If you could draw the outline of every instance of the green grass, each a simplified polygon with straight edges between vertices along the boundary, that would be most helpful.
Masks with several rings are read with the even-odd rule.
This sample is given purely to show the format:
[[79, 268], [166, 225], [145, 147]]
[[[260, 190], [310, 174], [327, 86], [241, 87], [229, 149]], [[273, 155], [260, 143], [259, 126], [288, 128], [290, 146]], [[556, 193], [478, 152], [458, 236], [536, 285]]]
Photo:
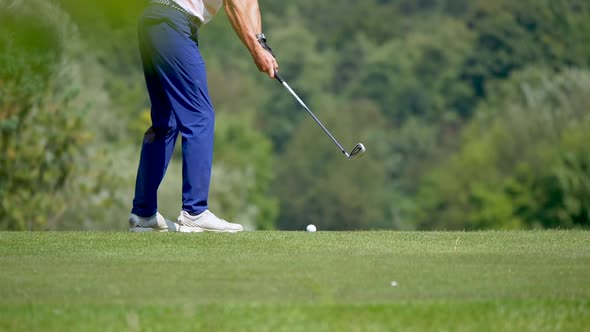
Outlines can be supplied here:
[[590, 232], [580, 231], [482, 232], [383, 232], [246, 232], [238, 234], [173, 234], [85, 233], [0, 233], [0, 331], [265, 331], [388, 331], [392, 330], [489, 331], [590, 331]]

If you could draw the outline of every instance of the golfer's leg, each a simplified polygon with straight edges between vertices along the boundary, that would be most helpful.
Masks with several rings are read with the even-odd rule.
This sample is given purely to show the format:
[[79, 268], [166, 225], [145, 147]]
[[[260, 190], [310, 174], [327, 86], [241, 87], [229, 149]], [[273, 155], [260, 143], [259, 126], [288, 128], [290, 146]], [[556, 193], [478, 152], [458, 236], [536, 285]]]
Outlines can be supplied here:
[[197, 45], [191, 38], [190, 29], [182, 25], [175, 17], [171, 17], [173, 25], [163, 23], [149, 27], [147, 36], [151, 38], [150, 42], [154, 47], [154, 68], [159, 78], [164, 92], [177, 121], [178, 127], [182, 135], [183, 169], [183, 210], [193, 213], [199, 213], [208, 209], [208, 195], [210, 182], [213, 153], [213, 141], [214, 113], [208, 92], [205, 66]]
[[139, 35], [140, 50], [146, 82], [152, 106], [151, 111], [152, 126], [145, 132], [141, 153], [136, 182], [132, 213], [145, 218], [154, 215], [157, 210], [157, 190], [164, 176], [173, 152], [178, 132], [177, 123], [162, 80], [158, 68], [167, 62], [152, 41], [162, 38], [168, 38], [169, 30], [157, 28], [157, 26], [166, 23], [148, 24], [140, 24]]
[[203, 63], [195, 66], [194, 70], [196, 94], [195, 98], [195, 107], [188, 112], [184, 113], [178, 115], [181, 123], [180, 128], [182, 139], [183, 167], [183, 210], [193, 214], [198, 214], [203, 212], [208, 209], [208, 198], [211, 176], [213, 155], [215, 115], [209, 98], [205, 68]]
[[215, 114], [210, 99], [208, 91], [205, 65], [201, 57], [197, 45], [189, 42], [190, 55], [179, 63], [184, 63], [184, 69], [191, 79], [181, 81], [181, 85], [186, 89], [180, 90], [185, 94], [180, 98], [175, 100], [176, 104], [174, 108], [177, 116], [182, 137], [183, 171], [183, 185], [182, 192], [183, 204], [182, 209], [193, 214], [198, 214], [208, 209], [208, 198], [211, 175], [213, 154]]
[[157, 211], [157, 191], [163, 179], [174, 149], [177, 136], [178, 130], [173, 128], [165, 129], [161, 127], [156, 127], [155, 121], [153, 121], [154, 125], [148, 129], [144, 135], [136, 181], [135, 192], [135, 197], [133, 201], [133, 206], [132, 213], [142, 217], [146, 217], [153, 216]]

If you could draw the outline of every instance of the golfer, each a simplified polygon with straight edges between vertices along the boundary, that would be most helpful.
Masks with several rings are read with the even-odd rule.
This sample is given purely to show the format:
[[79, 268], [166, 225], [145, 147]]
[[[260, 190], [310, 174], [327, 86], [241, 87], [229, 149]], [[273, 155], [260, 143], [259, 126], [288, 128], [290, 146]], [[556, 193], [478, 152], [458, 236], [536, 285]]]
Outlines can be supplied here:
[[[138, 31], [140, 52], [148, 91], [151, 103], [151, 127], [145, 132], [137, 174], [133, 206], [129, 220], [131, 232], [153, 231], [168, 231], [195, 232], [209, 231], [222, 232], [240, 232], [243, 226], [219, 218], [208, 209], [208, 197], [212, 167], [215, 115], [208, 90], [205, 66], [199, 50], [198, 37], [199, 27], [210, 21], [223, 6], [234, 30], [249, 51], [258, 69], [273, 78], [278, 65], [265, 43], [265, 38], [262, 32], [258, 0], [152, 0], [140, 19]], [[182, 135], [182, 210], [176, 222], [168, 221], [158, 212], [157, 197], [158, 188], [164, 176], [173, 152], [178, 133]]]

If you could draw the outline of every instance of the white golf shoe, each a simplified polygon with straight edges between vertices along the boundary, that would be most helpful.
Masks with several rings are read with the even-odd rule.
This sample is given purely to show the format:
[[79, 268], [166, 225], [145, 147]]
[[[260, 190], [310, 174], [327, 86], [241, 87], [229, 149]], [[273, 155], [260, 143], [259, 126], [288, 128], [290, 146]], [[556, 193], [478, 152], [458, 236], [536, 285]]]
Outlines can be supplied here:
[[185, 211], [182, 210], [178, 218], [179, 232], [201, 232], [205, 231], [218, 232], [226, 232], [233, 233], [243, 231], [241, 224], [231, 223], [218, 217], [208, 210], [207, 210], [198, 215], [194, 216]]
[[178, 231], [179, 226], [175, 223], [171, 221], [166, 219], [158, 212], [154, 216], [147, 218], [141, 217], [132, 213], [129, 218], [130, 232], [150, 232], [155, 231], [155, 232]]

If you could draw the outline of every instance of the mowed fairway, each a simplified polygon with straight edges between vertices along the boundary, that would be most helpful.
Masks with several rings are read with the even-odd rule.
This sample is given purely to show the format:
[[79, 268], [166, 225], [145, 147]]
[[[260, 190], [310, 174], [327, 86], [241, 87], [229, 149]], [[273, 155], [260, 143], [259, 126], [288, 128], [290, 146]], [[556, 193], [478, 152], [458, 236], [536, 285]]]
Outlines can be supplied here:
[[276, 232], [209, 234], [49, 233], [0, 233], [0, 331], [356, 331], [431, 330], [466, 331], [590, 331], [590, 231], [477, 232]]

